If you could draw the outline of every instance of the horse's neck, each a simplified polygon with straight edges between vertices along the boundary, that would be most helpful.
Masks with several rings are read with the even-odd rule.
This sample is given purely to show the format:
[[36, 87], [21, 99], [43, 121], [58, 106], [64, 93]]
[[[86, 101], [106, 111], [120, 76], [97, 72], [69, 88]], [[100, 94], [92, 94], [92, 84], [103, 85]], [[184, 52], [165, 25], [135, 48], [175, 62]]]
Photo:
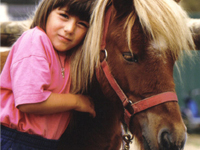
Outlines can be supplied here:
[[[116, 98], [118, 97], [113, 96], [112, 92], [108, 87], [110, 86], [105, 86], [108, 88], [104, 88], [104, 86], [102, 87], [99, 82], [95, 79], [93, 82], [90, 93], [89, 95], [91, 96], [94, 102], [97, 115], [100, 114], [98, 115], [104, 116], [104, 121], [105, 120], [106, 120], [105, 118], [114, 117], [119, 120], [120, 119], [119, 112], [118, 113], [119, 109], [117, 108], [121, 106], [118, 106]], [[101, 84], [103, 84], [102, 82]], [[101, 89], [103, 88], [103, 90]]]
[[100, 111], [101, 114], [103, 110], [104, 112], [105, 110], [106, 116], [110, 116], [108, 115], [115, 117], [119, 120], [124, 116], [122, 116], [123, 112], [123, 107], [121, 102], [114, 90], [111, 87], [105, 76], [101, 76], [101, 79], [103, 80], [98, 81], [96, 77], [93, 80], [92, 86], [91, 86], [89, 94], [92, 98], [95, 104], [96, 110], [96, 111]]

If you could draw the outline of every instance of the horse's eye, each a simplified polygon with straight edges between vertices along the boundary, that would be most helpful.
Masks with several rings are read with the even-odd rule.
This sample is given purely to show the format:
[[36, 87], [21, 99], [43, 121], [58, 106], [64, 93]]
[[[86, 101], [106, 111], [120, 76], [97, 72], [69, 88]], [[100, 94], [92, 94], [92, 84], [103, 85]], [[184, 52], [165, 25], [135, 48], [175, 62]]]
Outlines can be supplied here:
[[130, 62], [134, 62], [137, 63], [138, 62], [138, 58], [137, 55], [134, 55], [130, 52], [127, 52], [123, 53], [123, 55], [124, 59]]

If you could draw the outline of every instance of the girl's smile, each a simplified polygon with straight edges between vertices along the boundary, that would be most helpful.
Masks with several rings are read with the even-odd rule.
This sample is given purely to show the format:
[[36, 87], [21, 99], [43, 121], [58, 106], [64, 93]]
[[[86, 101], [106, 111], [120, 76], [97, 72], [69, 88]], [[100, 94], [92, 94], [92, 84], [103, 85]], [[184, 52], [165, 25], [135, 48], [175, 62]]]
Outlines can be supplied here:
[[72, 38], [70, 38], [60, 35], [58, 35], [58, 38], [62, 41], [67, 43], [68, 42], [72, 41]]

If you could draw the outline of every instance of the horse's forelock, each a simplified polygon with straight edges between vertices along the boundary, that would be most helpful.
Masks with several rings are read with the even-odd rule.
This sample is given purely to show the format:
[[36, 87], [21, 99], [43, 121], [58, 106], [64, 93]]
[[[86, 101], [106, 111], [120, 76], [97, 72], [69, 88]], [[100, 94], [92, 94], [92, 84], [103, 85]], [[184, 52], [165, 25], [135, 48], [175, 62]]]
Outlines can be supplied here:
[[[153, 0], [149, 1], [143, 0], [133, 0], [133, 6], [129, 7], [134, 8], [127, 18], [127, 20], [125, 23], [125, 27], [127, 30], [127, 38], [129, 47], [131, 50], [131, 31], [134, 25], [134, 23], [136, 16], [137, 15], [143, 28], [143, 30], [151, 40], [153, 40], [159, 48], [158, 49], [163, 51], [164, 54], [166, 52], [166, 50], [170, 50], [172, 55], [174, 58], [176, 60], [180, 54], [183, 54], [183, 50], [187, 51], [185, 52], [190, 55], [191, 49], [195, 49], [195, 47], [192, 36], [191, 32], [187, 25], [188, 17], [185, 11], [173, 0]], [[100, 24], [104, 21], [100, 22], [99, 17], [94, 14], [93, 13], [94, 17], [99, 18], [98, 19], [96, 23]], [[103, 14], [106, 8], [100, 9], [97, 10]], [[168, 47], [168, 49], [165, 45], [163, 49], [163, 42], [160, 42], [160, 39], [165, 42]], [[107, 0], [107, 3], [111, 1]], [[103, 33], [99, 33], [100, 36]], [[101, 3], [103, 2], [99, 2], [99, 4]], [[101, 31], [103, 30], [98, 30]]]

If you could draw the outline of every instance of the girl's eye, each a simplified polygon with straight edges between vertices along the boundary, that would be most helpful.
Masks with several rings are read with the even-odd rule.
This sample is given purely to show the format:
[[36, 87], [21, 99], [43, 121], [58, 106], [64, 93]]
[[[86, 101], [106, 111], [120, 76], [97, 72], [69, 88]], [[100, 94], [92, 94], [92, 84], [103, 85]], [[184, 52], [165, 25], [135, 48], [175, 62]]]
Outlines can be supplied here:
[[65, 18], [69, 18], [69, 16], [68, 15], [63, 13], [64, 14], [60, 14], [61, 16]]
[[89, 26], [88, 23], [84, 22], [81, 22], [77, 23], [81, 26], [82, 26], [86, 28], [90, 27]]

